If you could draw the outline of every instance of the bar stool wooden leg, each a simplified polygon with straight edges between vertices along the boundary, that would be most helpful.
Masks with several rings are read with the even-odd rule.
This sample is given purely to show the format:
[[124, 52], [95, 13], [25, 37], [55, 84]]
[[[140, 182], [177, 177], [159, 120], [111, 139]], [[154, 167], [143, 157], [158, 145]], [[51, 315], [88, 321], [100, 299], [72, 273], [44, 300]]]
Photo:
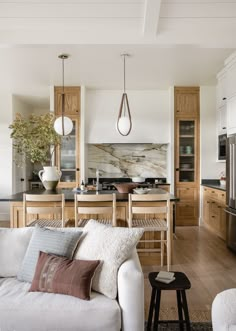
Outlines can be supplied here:
[[191, 331], [190, 322], [188, 308], [186, 295], [185, 290], [181, 290], [182, 299], [184, 314], [185, 315], [186, 327], [187, 331]]
[[153, 316], [154, 307], [156, 295], [156, 291], [157, 292], [155, 288], [152, 288], [152, 292], [150, 304], [149, 311], [148, 320], [147, 327], [147, 331], [151, 331], [152, 322]]
[[167, 271], [171, 270], [170, 269], [171, 259], [171, 237], [170, 230], [168, 230], [166, 235], [167, 237]]
[[161, 231], [161, 267], [165, 266], [164, 265], [164, 246], [165, 248], [164, 241], [164, 231]]
[[157, 331], [158, 330], [159, 314], [160, 308], [161, 294], [161, 290], [157, 290], [156, 297], [155, 310], [154, 323], [153, 327], [153, 331]]
[[177, 298], [177, 299], [178, 315], [180, 323], [179, 322], [180, 330], [182, 331], [184, 330], [183, 321], [182, 303], [181, 299], [181, 295], [180, 290], [176, 290]]

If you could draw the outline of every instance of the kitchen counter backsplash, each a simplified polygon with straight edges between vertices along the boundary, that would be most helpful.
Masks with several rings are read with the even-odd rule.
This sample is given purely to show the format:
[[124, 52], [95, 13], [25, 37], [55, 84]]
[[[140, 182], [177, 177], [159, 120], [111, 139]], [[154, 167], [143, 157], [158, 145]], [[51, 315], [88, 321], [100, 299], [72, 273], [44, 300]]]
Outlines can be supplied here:
[[121, 144], [88, 144], [88, 177], [96, 177], [96, 169], [99, 169], [100, 176], [106, 178], [117, 178], [126, 177], [130, 178], [140, 176], [145, 178], [156, 177], [167, 177], [167, 156], [168, 144], [146, 144], [142, 143], [132, 144], [125, 143]]

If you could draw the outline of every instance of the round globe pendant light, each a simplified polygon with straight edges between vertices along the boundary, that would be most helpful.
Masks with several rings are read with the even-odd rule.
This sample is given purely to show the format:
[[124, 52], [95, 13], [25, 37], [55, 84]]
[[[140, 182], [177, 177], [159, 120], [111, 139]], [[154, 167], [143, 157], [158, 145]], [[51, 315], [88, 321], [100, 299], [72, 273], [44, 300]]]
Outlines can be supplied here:
[[126, 91], [126, 73], [125, 68], [126, 70], [125, 64], [125, 60], [126, 56], [129, 56], [129, 54], [122, 54], [124, 61], [124, 93], [123, 91], [120, 107], [118, 117], [116, 125], [118, 131], [122, 136], [126, 136], [129, 135], [130, 132], [132, 127], [132, 123], [130, 110], [129, 106], [128, 97]]
[[64, 116], [65, 108], [65, 101], [64, 82], [64, 60], [68, 58], [69, 56], [66, 54], [62, 54], [58, 56], [62, 61], [62, 103], [61, 116], [56, 119], [54, 123], [54, 129], [57, 133], [58, 134], [64, 136], [70, 134], [73, 128], [73, 124], [72, 120], [68, 117]]

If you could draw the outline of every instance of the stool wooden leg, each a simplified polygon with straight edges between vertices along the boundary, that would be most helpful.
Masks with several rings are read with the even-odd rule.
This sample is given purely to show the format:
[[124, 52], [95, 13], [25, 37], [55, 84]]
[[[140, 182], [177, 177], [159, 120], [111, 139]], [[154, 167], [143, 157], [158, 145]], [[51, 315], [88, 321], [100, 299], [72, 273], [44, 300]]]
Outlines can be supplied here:
[[161, 290], [157, 290], [156, 296], [155, 309], [154, 323], [153, 327], [153, 331], [157, 331], [158, 329], [159, 314], [160, 306], [161, 294]]
[[186, 295], [185, 290], [181, 290], [182, 298], [183, 307], [185, 318], [187, 331], [190, 331], [191, 330], [190, 323], [188, 308]]
[[152, 288], [152, 291], [150, 304], [149, 311], [148, 320], [147, 327], [147, 331], [151, 331], [151, 330], [153, 315], [155, 300], [156, 296], [156, 292], [157, 292], [155, 288]]
[[161, 231], [161, 267], [165, 266], [164, 265], [164, 246], [165, 248], [164, 239], [164, 231]]
[[184, 330], [183, 321], [182, 305], [181, 296], [180, 290], [176, 290], [177, 297], [177, 301], [178, 313], [180, 324], [179, 322], [180, 330], [182, 331]]

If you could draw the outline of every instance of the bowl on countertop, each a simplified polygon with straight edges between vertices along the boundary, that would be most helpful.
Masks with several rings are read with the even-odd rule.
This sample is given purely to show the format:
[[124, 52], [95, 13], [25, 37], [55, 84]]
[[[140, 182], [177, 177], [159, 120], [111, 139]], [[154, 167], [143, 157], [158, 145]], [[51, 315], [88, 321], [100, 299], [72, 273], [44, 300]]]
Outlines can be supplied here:
[[132, 182], [137, 183], [141, 183], [145, 182], [145, 178], [143, 177], [132, 177]]
[[134, 190], [133, 188], [133, 193], [138, 194], [146, 194], [152, 189], [146, 188], [135, 188]]
[[132, 190], [138, 186], [138, 183], [129, 182], [126, 182], [122, 183], [113, 183], [113, 186], [117, 189], [119, 193], [132, 193]]

